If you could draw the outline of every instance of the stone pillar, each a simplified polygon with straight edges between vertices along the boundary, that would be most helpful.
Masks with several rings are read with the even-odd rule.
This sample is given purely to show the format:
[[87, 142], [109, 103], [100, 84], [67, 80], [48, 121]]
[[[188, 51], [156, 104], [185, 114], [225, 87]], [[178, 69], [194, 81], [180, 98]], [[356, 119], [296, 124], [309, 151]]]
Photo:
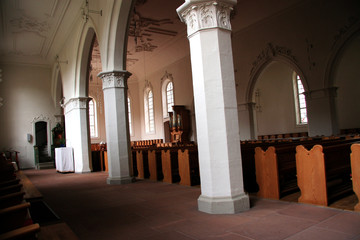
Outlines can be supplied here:
[[65, 116], [66, 146], [68, 147], [72, 147], [74, 152], [74, 165], [76, 173], [85, 173], [90, 172], [90, 147], [89, 140], [88, 117], [88, 110], [87, 106], [89, 99], [88, 97], [79, 97], [70, 99], [65, 105]]
[[112, 72], [102, 72], [98, 75], [102, 80], [104, 96], [105, 120], [106, 127], [107, 147], [108, 162], [109, 170], [108, 169], [109, 176], [107, 180], [107, 184], [122, 184], [129, 183], [133, 181], [130, 170], [130, 153], [131, 155], [130, 147], [129, 124], [128, 120], [127, 99], [127, 79], [131, 74], [126, 71], [114, 71]]
[[188, 0], [176, 10], [182, 20], [187, 24], [188, 36], [190, 44], [196, 119], [197, 134], [201, 181], [201, 195], [198, 200], [198, 207], [200, 211], [215, 214], [229, 214], [249, 210], [249, 197], [244, 193], [239, 131], [235, 81], [234, 74], [231, 40], [230, 12], [236, 0], [203, 1], [193, 0]]
[[336, 135], [340, 132], [338, 124], [336, 109], [336, 104], [335, 102], [337, 94], [336, 95], [337, 87], [333, 87], [331, 88], [327, 88], [309, 91], [305, 93], [307, 107], [308, 125], [309, 136], [327, 136]]

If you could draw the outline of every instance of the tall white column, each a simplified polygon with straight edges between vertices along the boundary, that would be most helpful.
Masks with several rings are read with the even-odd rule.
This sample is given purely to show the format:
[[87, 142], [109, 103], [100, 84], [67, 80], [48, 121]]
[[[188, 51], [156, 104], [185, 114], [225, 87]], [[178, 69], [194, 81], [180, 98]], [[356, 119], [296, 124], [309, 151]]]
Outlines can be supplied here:
[[66, 147], [72, 147], [74, 152], [74, 162], [75, 172], [79, 173], [83, 173], [90, 172], [90, 150], [89, 141], [88, 118], [88, 110], [87, 106], [89, 98], [85, 97], [80, 97], [76, 98], [73, 98], [68, 101], [65, 106], [65, 115]]
[[216, 214], [234, 213], [249, 210], [249, 197], [244, 193], [241, 157], [237, 106], [231, 40], [230, 12], [236, 0], [201, 1], [196, 0], [188, 0], [176, 10], [181, 18], [187, 24], [188, 36], [190, 44], [196, 120], [201, 182], [201, 195], [198, 200], [198, 207], [200, 211]]
[[102, 79], [104, 95], [105, 117], [107, 144], [107, 148], [109, 172], [109, 176], [107, 180], [107, 184], [122, 184], [129, 183], [133, 181], [130, 170], [130, 143], [127, 103], [127, 79], [131, 74], [126, 71], [115, 71], [113, 72], [101, 72], [98, 76]]

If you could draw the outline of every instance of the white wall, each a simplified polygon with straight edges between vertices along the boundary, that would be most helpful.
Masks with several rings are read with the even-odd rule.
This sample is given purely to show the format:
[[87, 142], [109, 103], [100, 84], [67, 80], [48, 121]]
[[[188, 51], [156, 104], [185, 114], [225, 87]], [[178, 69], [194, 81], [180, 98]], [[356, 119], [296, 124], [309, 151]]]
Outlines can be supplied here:
[[[34, 168], [34, 154], [33, 147], [35, 143], [33, 120], [37, 118], [48, 120], [50, 125], [47, 129], [52, 129], [56, 125], [54, 116], [56, 112], [51, 95], [51, 69], [42, 67], [6, 64], [0, 66], [3, 71], [3, 80], [0, 84], [0, 95], [4, 100], [3, 105], [0, 109], [0, 131], [1, 135], [0, 142], [0, 151], [12, 149], [20, 152], [19, 159], [21, 168]], [[33, 135], [32, 142], [27, 142], [27, 133]], [[52, 139], [50, 137], [47, 144], [51, 144]]]
[[307, 127], [299, 126], [296, 125], [296, 120], [295, 105], [293, 83], [293, 70], [286, 64], [279, 62], [271, 62], [261, 74], [258, 79], [254, 90], [259, 92], [259, 96], [253, 98], [256, 100], [256, 104], [260, 107], [260, 110], [256, 111], [257, 119], [258, 135], [264, 135], [288, 133], [307, 131]]
[[339, 118], [339, 125], [340, 129], [360, 128], [360, 96], [359, 92], [360, 88], [360, 34], [358, 34], [350, 43], [345, 49], [345, 51], [341, 57], [335, 76], [335, 86], [338, 87], [337, 93], [337, 110]]

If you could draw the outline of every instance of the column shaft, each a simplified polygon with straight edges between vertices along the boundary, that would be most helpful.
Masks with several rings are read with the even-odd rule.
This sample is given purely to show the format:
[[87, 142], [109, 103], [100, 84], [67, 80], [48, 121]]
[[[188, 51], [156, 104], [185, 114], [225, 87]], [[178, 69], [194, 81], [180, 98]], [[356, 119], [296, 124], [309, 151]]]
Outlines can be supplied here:
[[114, 72], [101, 72], [99, 75], [103, 82], [105, 117], [107, 144], [107, 148], [109, 172], [109, 176], [107, 180], [107, 184], [120, 184], [129, 183], [133, 181], [130, 170], [130, 142], [128, 122], [127, 97], [127, 79], [131, 74], [123, 70]]

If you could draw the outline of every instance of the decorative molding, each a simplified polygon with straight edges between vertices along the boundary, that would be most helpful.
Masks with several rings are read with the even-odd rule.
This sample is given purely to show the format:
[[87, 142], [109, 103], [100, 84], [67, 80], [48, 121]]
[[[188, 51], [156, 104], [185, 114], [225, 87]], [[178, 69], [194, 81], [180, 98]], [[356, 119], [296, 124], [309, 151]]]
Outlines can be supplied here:
[[65, 112], [66, 114], [75, 109], [85, 109], [87, 108], [87, 104], [90, 99], [89, 97], [79, 97], [77, 98], [72, 98], [67, 101], [64, 106], [65, 106]]
[[147, 80], [145, 80], [145, 84], [143, 92], [146, 92], [149, 88], [152, 92], [153, 88], [151, 82], [150, 82]]
[[329, 87], [331, 88], [326, 88], [313, 90], [304, 92], [305, 96], [307, 101], [313, 99], [330, 98], [335, 98], [337, 95], [337, 87]]
[[312, 43], [310, 43], [308, 39], [306, 39], [307, 49], [306, 47], [307, 51], [308, 59], [309, 66], [309, 70], [312, 70], [313, 66], [314, 68], [316, 64], [312, 59], [311, 54], [311, 49], [313, 49], [313, 47], [314, 47]]
[[359, 22], [359, 18], [355, 17], [351, 17], [347, 20], [349, 21], [343, 27], [339, 29], [334, 37], [334, 42], [332, 46], [332, 49], [334, 49], [334, 48], [337, 44], [349, 30], [350, 29]]
[[50, 30], [50, 26], [48, 22], [49, 21], [39, 21], [33, 18], [28, 17], [24, 15], [24, 16], [18, 18], [14, 18], [10, 20], [10, 24], [19, 31], [22, 31], [35, 32], [42, 36], [42, 37], [46, 37], [40, 34], [41, 33], [47, 32]]
[[42, 114], [40, 116], [34, 117], [32, 121], [31, 122], [31, 123], [35, 123], [41, 121], [47, 122], [51, 123], [51, 122], [50, 118], [45, 116]]
[[131, 73], [127, 71], [115, 71], [111, 72], [102, 72], [98, 74], [98, 77], [102, 79], [102, 84], [103, 90], [107, 89], [108, 88], [127, 88], [127, 80], [131, 75]]
[[293, 55], [291, 50], [285, 47], [283, 47], [275, 45], [275, 47], [272, 43], [268, 43], [266, 48], [262, 50], [255, 60], [252, 64], [252, 68], [250, 72], [250, 76], [253, 76], [258, 68], [271, 59], [278, 56], [282, 56], [295, 62], [297, 62], [297, 58]]
[[172, 74], [171, 74], [166, 71], [165, 72], [165, 73], [163, 77], [161, 79], [161, 83], [166, 80], [169, 79], [171, 81], [173, 81], [173, 77]]
[[213, 1], [211, 2], [206, 2], [190, 4], [186, 5], [186, 8], [179, 9], [178, 13], [181, 19], [187, 26], [187, 31], [189, 37], [196, 32], [201, 30], [213, 28], [219, 28], [231, 31], [230, 17], [230, 13], [233, 9], [232, 5], [228, 4], [218, 1]]

